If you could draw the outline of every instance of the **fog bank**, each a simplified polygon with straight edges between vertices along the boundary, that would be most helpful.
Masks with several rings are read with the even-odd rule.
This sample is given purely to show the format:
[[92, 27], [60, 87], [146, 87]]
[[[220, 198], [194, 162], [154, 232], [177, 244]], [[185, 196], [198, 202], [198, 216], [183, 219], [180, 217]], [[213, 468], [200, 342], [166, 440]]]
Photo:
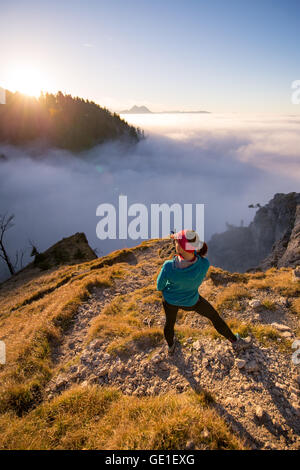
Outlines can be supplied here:
[[[119, 194], [128, 195], [128, 205], [136, 202], [145, 204], [149, 209], [152, 203], [180, 203], [205, 204], [205, 239], [209, 240], [212, 234], [226, 230], [226, 222], [238, 225], [243, 221], [246, 226], [253, 218], [256, 210], [247, 208], [250, 203], [266, 204], [277, 192], [299, 191], [300, 173], [300, 118], [295, 116], [182, 115], [125, 115], [125, 119], [131, 124], [138, 125], [145, 130], [147, 138], [133, 147], [127, 147], [117, 142], [104, 144], [76, 156], [66, 151], [51, 149], [40, 155], [35, 148], [19, 149], [5, 145], [0, 145], [0, 153], [6, 156], [0, 160], [0, 213], [15, 213], [15, 225], [6, 235], [4, 240], [12, 259], [17, 248], [26, 249], [25, 265], [31, 260], [28, 239], [33, 240], [41, 252], [63, 237], [69, 236], [76, 232], [85, 232], [92, 248], [98, 248], [98, 254], [102, 255], [119, 248], [138, 244], [142, 240], [99, 240], [96, 235], [96, 226], [99, 219], [96, 215], [96, 207], [102, 203], [112, 203], [118, 208]], [[0, 270], [2, 279], [8, 275], [2, 264]]]

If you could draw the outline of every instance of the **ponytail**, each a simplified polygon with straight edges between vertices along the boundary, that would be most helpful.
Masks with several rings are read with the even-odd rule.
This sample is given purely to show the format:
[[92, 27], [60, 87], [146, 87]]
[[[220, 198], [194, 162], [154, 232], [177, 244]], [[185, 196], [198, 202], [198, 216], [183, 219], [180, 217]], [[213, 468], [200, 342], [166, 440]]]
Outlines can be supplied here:
[[199, 250], [197, 250], [197, 254], [201, 256], [202, 257], [203, 257], [207, 254], [208, 248], [207, 244], [204, 241], [202, 248]]

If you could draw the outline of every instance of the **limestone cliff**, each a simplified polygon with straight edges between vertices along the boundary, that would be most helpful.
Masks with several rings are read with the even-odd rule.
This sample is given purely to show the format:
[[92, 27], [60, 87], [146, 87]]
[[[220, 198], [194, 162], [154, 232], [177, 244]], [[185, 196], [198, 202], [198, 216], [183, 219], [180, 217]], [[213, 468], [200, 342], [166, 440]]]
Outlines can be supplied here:
[[265, 270], [273, 266], [277, 267], [288, 266], [295, 267], [300, 264], [300, 193], [293, 192], [287, 194], [277, 193], [269, 203], [258, 209], [253, 220], [248, 227], [238, 227], [232, 226], [226, 231], [220, 234], [214, 234], [208, 243], [209, 249], [208, 257], [212, 265], [231, 271], [243, 272], [249, 270]]

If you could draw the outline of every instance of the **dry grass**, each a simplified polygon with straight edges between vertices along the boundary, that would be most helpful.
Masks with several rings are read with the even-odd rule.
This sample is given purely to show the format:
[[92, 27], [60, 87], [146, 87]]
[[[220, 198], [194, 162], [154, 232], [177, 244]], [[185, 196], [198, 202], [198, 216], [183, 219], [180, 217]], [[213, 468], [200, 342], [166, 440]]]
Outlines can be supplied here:
[[241, 304], [237, 303], [240, 299], [251, 298], [252, 296], [251, 291], [243, 285], [237, 284], [232, 284], [227, 287], [223, 288], [218, 294], [214, 302], [214, 307], [222, 312], [223, 312], [229, 309], [239, 309]]
[[[106, 288], [112, 287], [116, 278], [131, 276], [132, 267], [128, 263], [136, 263], [136, 255], [149, 247], [155, 246], [156, 240], [144, 241], [140, 246], [127, 250], [119, 250], [99, 259], [70, 266], [62, 266], [44, 271], [29, 268], [0, 285], [0, 338], [6, 342], [7, 365], [0, 365], [0, 379], [1, 383], [0, 404], [0, 412], [6, 409], [16, 411], [19, 415], [26, 412], [40, 401], [43, 388], [53, 373], [53, 366], [51, 358], [51, 350], [63, 337], [65, 330], [72, 324], [73, 318], [79, 306], [89, 298], [93, 287]], [[131, 333], [134, 326], [140, 326], [140, 321], [133, 316], [132, 307], [128, 306], [128, 328], [126, 332]]]
[[298, 315], [300, 315], [300, 297], [295, 299], [294, 299], [292, 303], [291, 308], [292, 312]]
[[[7, 409], [14, 409], [19, 415], [39, 403], [44, 385], [52, 375], [51, 348], [60, 341], [66, 329], [71, 325], [74, 315], [81, 304], [87, 300], [93, 287], [111, 287], [116, 276], [123, 276], [126, 272], [121, 265], [110, 266], [98, 271], [94, 270], [78, 274], [77, 267], [63, 267], [57, 271], [57, 277], [50, 273], [51, 285], [46, 290], [47, 275], [41, 276], [41, 284], [35, 278], [22, 295], [17, 287], [16, 303], [8, 302], [6, 315], [1, 318], [0, 327], [0, 337], [6, 342], [7, 356], [7, 364], [0, 367], [0, 379], [2, 383], [0, 398], [0, 411]], [[84, 264], [93, 264], [94, 261]]]
[[262, 305], [265, 309], [273, 311], [277, 310], [278, 307], [277, 307], [276, 303], [268, 299], [264, 299], [261, 304], [262, 304]]
[[[91, 326], [88, 333], [89, 341], [96, 338], [110, 338], [110, 343], [108, 347], [108, 352], [112, 354], [128, 354], [135, 349], [143, 349], [148, 347], [155, 346], [162, 342], [163, 336], [161, 329], [155, 328], [146, 328], [142, 320], [142, 316], [138, 304], [138, 300], [142, 297], [141, 288], [137, 291], [125, 296], [119, 296], [111, 301], [92, 322]], [[152, 301], [148, 298], [147, 302], [152, 303]]]
[[100, 315], [93, 319], [88, 335], [90, 340], [97, 338], [103, 338], [107, 337], [112, 338], [125, 337], [129, 337], [133, 332], [138, 330], [143, 327], [143, 324], [140, 317], [136, 303], [129, 297], [119, 296], [114, 299], [102, 310]]
[[231, 431], [229, 427], [210, 405], [210, 401], [206, 394], [191, 392], [178, 395], [167, 394], [155, 397], [138, 397], [126, 396], [112, 388], [100, 388], [96, 386], [76, 387], [65, 392], [59, 397], [48, 403], [43, 404], [23, 417], [12, 419], [10, 412], [0, 416], [0, 449], [64, 449], [68, 450], [83, 449], [110, 449], [131, 450], [136, 449], [169, 450], [185, 449], [188, 440], [193, 440], [197, 449], [246, 449], [245, 444]]
[[141, 300], [143, 304], [161, 304], [161, 293], [158, 291], [156, 291], [156, 292], [152, 294], [142, 298]]
[[207, 274], [206, 278], [211, 280], [215, 285], [225, 285], [229, 283], [245, 283], [249, 280], [249, 275], [246, 273], [232, 273], [221, 268], [210, 266], [208, 271]]
[[108, 352], [113, 355], [123, 355], [130, 356], [134, 352], [138, 350], [144, 351], [162, 344], [164, 340], [163, 335], [162, 329], [158, 328], [144, 328], [136, 332], [132, 332], [125, 337], [127, 338], [119, 338], [112, 341], [109, 345], [107, 349]]
[[[245, 337], [249, 335], [257, 339], [260, 344], [268, 347], [272, 346], [283, 352], [290, 352], [291, 344], [290, 340], [281, 337], [280, 333], [275, 328], [268, 325], [259, 324], [255, 324], [245, 321], [241, 321], [237, 318], [232, 317], [225, 321], [234, 333], [238, 333], [241, 337]], [[212, 325], [208, 323], [207, 326], [200, 328], [192, 328], [181, 323], [179, 323], [175, 328], [176, 336], [181, 343], [184, 343], [187, 338], [192, 338], [194, 342], [202, 336], [207, 336], [213, 339], [220, 339], [224, 340], [224, 337], [218, 333]], [[278, 338], [281, 338], [281, 342], [278, 342]]]
[[282, 268], [278, 269], [272, 268], [265, 272], [265, 276], [262, 278], [250, 278], [247, 284], [248, 289], [271, 290], [281, 295], [286, 296], [291, 296], [291, 297], [300, 295], [300, 283], [294, 282], [293, 277], [292, 268]]

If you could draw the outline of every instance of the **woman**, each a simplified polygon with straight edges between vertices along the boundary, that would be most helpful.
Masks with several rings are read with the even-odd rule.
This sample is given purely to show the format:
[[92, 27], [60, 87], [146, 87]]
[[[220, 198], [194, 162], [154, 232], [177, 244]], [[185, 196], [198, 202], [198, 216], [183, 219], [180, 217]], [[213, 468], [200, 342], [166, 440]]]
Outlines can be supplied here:
[[175, 246], [177, 255], [171, 260], [165, 261], [157, 279], [157, 290], [162, 291], [163, 297], [163, 305], [166, 317], [166, 321], [164, 329], [164, 335], [168, 345], [170, 354], [174, 354], [175, 346], [174, 327], [178, 310], [180, 308], [187, 311], [195, 311], [201, 315], [206, 317], [211, 321], [218, 332], [232, 343], [234, 350], [239, 351], [248, 346], [248, 343], [237, 334], [233, 333], [228, 326], [209, 302], [199, 295], [198, 289], [205, 277], [210, 265], [209, 260], [204, 257], [207, 252], [207, 247], [206, 243], [200, 241], [198, 234], [192, 230], [183, 230], [170, 236], [175, 240]]

